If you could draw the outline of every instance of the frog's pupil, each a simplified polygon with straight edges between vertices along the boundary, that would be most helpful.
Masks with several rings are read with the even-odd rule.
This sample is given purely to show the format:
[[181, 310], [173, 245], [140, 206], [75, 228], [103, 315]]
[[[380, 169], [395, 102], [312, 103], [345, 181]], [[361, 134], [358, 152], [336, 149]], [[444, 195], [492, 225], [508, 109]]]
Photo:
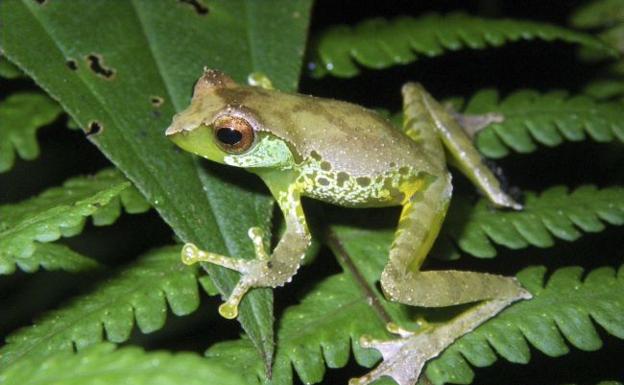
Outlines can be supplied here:
[[223, 143], [229, 145], [234, 145], [241, 141], [242, 137], [242, 133], [240, 131], [233, 129], [229, 127], [222, 127], [217, 130], [216, 135], [218, 140]]

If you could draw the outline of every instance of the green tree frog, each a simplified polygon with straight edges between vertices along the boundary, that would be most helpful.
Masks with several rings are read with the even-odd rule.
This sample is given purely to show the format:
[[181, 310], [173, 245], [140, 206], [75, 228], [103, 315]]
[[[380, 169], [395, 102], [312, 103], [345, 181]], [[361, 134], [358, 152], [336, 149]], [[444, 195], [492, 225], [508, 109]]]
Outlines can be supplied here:
[[483, 162], [469, 137], [455, 119], [418, 84], [408, 83], [402, 87], [405, 120], [402, 129], [398, 129], [373, 111], [347, 102], [282, 92], [265, 87], [241, 85], [219, 71], [207, 69], [196, 84], [190, 106], [175, 116], [165, 134], [179, 147], [215, 162], [243, 168], [258, 175], [268, 187], [284, 215], [286, 230], [271, 254], [263, 248], [263, 235], [258, 228], [249, 228], [249, 235], [255, 247], [256, 260], [236, 259], [201, 250], [191, 243], [184, 245], [181, 255], [185, 263], [204, 261], [238, 271], [242, 277], [218, 312], [226, 318], [236, 318], [239, 303], [249, 289], [256, 287], [279, 287], [290, 281], [299, 268], [311, 240], [301, 202], [304, 196], [343, 206], [358, 207], [403, 206], [386, 267], [381, 276], [382, 288], [389, 299], [414, 306], [441, 307], [474, 302], [480, 303], [443, 326], [420, 328], [416, 334], [392, 326], [390, 330], [400, 335], [398, 339], [386, 341], [361, 340], [363, 346], [378, 349], [385, 360], [366, 376], [351, 380], [353, 384], [367, 384], [382, 376], [389, 376], [402, 385], [415, 384], [427, 360], [436, 356], [457, 338], [489, 319], [514, 301], [531, 297], [514, 278], [466, 271], [421, 271], [421, 267], [440, 229], [451, 197], [452, 188], [445, 150], [451, 160], [497, 207], [520, 209], [520, 205], [503, 192], [497, 179]]

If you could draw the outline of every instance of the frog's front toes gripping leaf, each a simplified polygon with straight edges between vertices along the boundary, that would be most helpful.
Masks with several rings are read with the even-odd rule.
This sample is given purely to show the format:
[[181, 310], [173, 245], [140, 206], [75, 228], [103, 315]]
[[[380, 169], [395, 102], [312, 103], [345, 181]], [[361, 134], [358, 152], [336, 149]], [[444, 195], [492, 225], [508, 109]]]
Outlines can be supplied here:
[[523, 292], [521, 296], [515, 298], [486, 301], [464, 312], [454, 319], [446, 323], [435, 326], [426, 325], [416, 332], [410, 332], [399, 328], [393, 324], [388, 324], [388, 330], [392, 333], [397, 334], [401, 337], [394, 340], [385, 341], [371, 340], [365, 337], [361, 338], [360, 343], [362, 347], [376, 349], [382, 354], [382, 361], [377, 367], [362, 377], [351, 379], [348, 385], [367, 385], [384, 376], [392, 377], [399, 385], [414, 385], [418, 380], [424, 366], [428, 360], [436, 357], [457, 339], [463, 335], [473, 330], [478, 326], [502, 310], [515, 300], [531, 298], [529, 292]]
[[208, 262], [240, 272], [242, 276], [227, 300], [219, 308], [219, 313], [224, 317], [230, 319], [236, 318], [238, 314], [238, 306], [240, 302], [249, 289], [259, 286], [270, 286], [270, 283], [264, 282], [271, 269], [270, 257], [264, 248], [263, 239], [263, 233], [261, 229], [257, 227], [253, 227], [249, 229], [248, 234], [254, 244], [256, 259], [252, 260], [226, 257], [218, 254], [204, 251], [199, 249], [193, 243], [186, 243], [183, 247], [181, 252], [182, 262], [188, 265], [200, 262]]

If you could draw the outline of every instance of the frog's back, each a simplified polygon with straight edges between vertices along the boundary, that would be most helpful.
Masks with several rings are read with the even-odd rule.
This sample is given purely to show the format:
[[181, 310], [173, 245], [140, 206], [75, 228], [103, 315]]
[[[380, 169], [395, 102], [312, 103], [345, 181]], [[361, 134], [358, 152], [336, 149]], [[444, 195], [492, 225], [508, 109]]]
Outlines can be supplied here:
[[346, 172], [355, 177], [362, 177], [384, 173], [391, 168], [412, 167], [424, 171], [433, 171], [435, 160], [422, 153], [421, 147], [388, 121], [375, 112], [351, 103], [299, 94], [291, 94], [250, 87], [240, 86], [222, 90], [222, 97], [235, 107], [239, 105], [255, 115], [260, 121], [259, 127], [289, 142], [302, 159], [316, 158], [329, 163], [337, 171]]
[[241, 105], [260, 120], [258, 126], [290, 143], [299, 158], [301, 170], [299, 181], [303, 186], [306, 194], [315, 198], [347, 206], [379, 206], [401, 204], [406, 189], [413, 191], [423, 185], [427, 177], [438, 175], [444, 171], [444, 159], [439, 159], [440, 154], [427, 154], [426, 147], [410, 139], [399, 129], [375, 112], [354, 104], [328, 99], [296, 94], [290, 94], [243, 86], [223, 90], [223, 98], [229, 101], [230, 105]]

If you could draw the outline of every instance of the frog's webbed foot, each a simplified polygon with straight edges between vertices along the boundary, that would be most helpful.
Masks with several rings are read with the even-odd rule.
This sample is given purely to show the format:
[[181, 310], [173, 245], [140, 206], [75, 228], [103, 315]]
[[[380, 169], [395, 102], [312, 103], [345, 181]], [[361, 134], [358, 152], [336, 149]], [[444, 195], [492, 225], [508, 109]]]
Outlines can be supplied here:
[[[438, 325], [425, 325], [415, 332], [404, 330], [393, 324], [388, 324], [387, 328], [391, 333], [399, 335], [398, 339], [385, 341], [370, 339], [364, 336], [360, 339], [361, 346], [367, 348], [374, 348], [382, 354], [382, 362], [375, 368], [364, 376], [350, 380], [349, 385], [367, 385], [384, 376], [392, 377], [399, 385], [414, 385], [418, 380], [425, 364], [431, 359], [436, 357], [457, 339], [467, 333], [473, 330], [482, 323], [492, 317], [518, 298], [485, 301], [468, 310], [449, 322]], [[525, 293], [523, 298], [529, 295]]]
[[273, 286], [269, 278], [271, 271], [271, 266], [270, 257], [265, 250], [263, 242], [263, 233], [261, 229], [257, 227], [253, 227], [249, 229], [248, 234], [254, 245], [256, 259], [252, 260], [237, 258], [232, 258], [201, 250], [191, 243], [186, 243], [183, 247], [181, 253], [183, 263], [188, 265], [200, 262], [209, 262], [241, 273], [242, 277], [232, 291], [229, 297], [219, 308], [219, 313], [224, 317], [230, 319], [236, 318], [238, 314], [238, 305], [248, 290], [254, 287]]

